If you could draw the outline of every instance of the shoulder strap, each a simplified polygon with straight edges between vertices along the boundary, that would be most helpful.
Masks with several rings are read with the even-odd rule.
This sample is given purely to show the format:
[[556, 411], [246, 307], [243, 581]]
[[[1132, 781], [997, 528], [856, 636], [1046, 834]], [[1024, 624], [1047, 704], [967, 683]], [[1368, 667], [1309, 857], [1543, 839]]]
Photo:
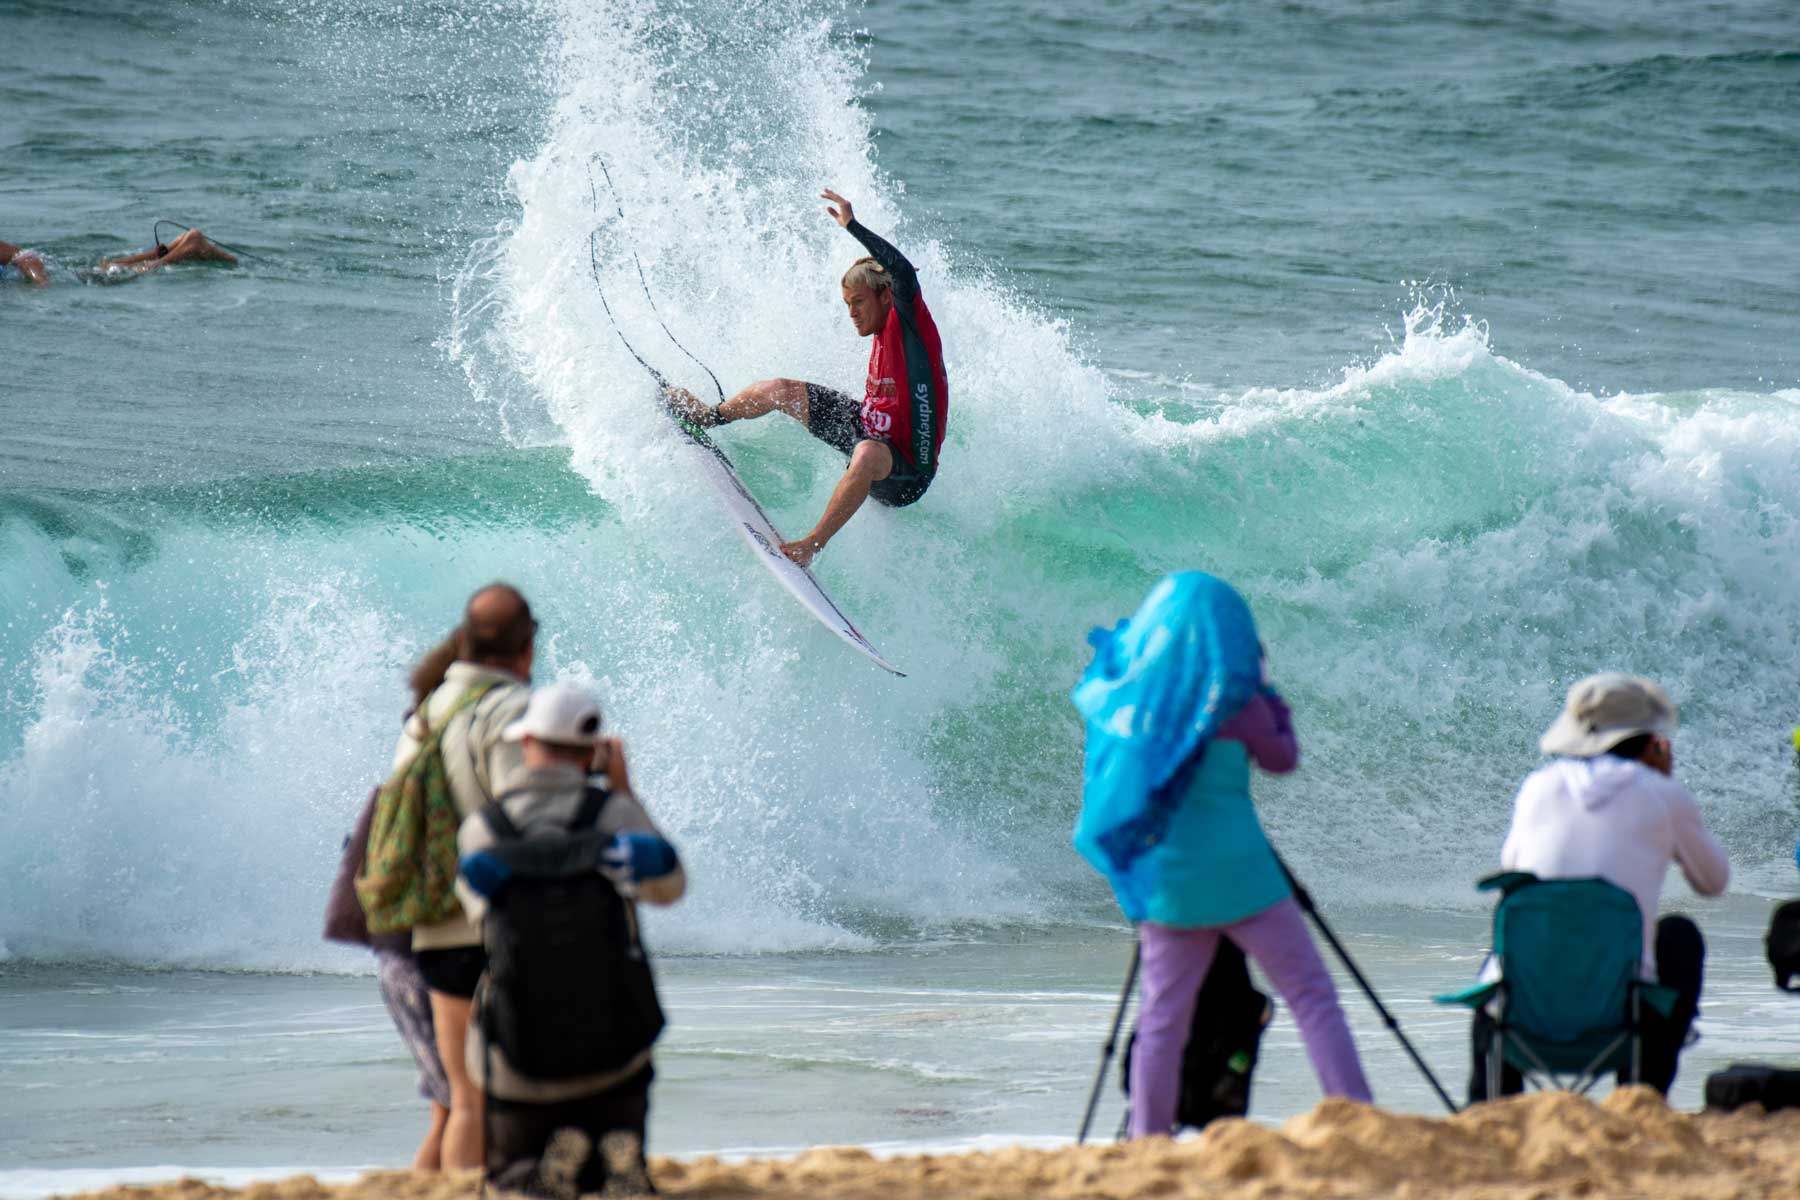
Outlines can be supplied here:
[[[565, 828], [570, 832], [581, 832], [593, 827], [613, 793], [609, 790], [590, 785], [585, 789], [582, 801]], [[504, 809], [504, 801], [529, 789], [517, 788], [502, 795], [480, 811], [483, 819], [497, 840], [516, 840], [523, 835]]]
[[477, 703], [497, 685], [493, 681], [472, 686], [457, 697], [441, 721], [435, 726], [430, 725], [423, 707], [417, 712], [425, 729], [425, 737], [421, 739], [421, 745], [430, 740], [435, 739], [441, 740], [451, 721], [466, 709]]
[[464, 743], [472, 776], [483, 793], [491, 795], [492, 786], [480, 757], [475, 732], [482, 715], [480, 706], [483, 700], [498, 691], [501, 685], [495, 680], [471, 686], [458, 701], [451, 714], [446, 717], [441, 729], [446, 732], [451, 719], [465, 709], [473, 709], [469, 721], [469, 735]]
[[498, 798], [481, 810], [482, 818], [497, 841], [510, 841], [519, 839], [521, 834], [518, 828], [505, 811], [503, 805], [504, 798], [515, 793], [511, 792]]
[[601, 813], [613, 794], [610, 790], [590, 784], [585, 788], [583, 799], [567, 827], [572, 832], [581, 831], [592, 827], [596, 824]]

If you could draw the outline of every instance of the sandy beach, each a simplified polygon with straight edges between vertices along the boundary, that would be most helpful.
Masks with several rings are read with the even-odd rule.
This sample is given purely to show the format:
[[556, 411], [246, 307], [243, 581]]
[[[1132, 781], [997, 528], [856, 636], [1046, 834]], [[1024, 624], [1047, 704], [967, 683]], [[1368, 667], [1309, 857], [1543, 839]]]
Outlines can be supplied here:
[[[10, 68], [0, 80], [0, 330], [25, 364], [0, 383], [0, 1199], [474, 1200], [476, 1173], [414, 1176], [439, 1035], [460, 1073], [459, 1004], [388, 1009], [367, 951], [321, 938], [322, 909], [370, 787], [390, 776], [419, 665], [454, 627], [467, 663], [593, 691], [599, 736], [623, 739], [633, 795], [675, 852], [627, 841], [638, 885], [679, 861], [686, 894], [639, 913], [663, 1012], [646, 1144], [665, 1197], [1800, 1197], [1800, 1116], [1700, 1114], [1706, 1078], [1736, 1062], [1800, 1066], [1800, 997], [1772, 986], [1764, 931], [1800, 887], [1800, 236], [1800, 3], [1437, 5], [889, 0], [0, 0]], [[1230, 686], [1144, 688], [1145, 746], [1216, 723], [1154, 722], [1153, 702], [1223, 717], [1263, 678], [1292, 712], [1279, 774], [1228, 753], [1231, 781], [1182, 825], [1229, 801], [1232, 838], [1192, 838], [1221, 869], [1191, 871], [1159, 925], [1206, 927], [1273, 915], [1252, 979], [1273, 996], [1246, 1116], [1176, 1142], [1070, 1145], [1092, 1087], [1098, 1138], [1120, 1128], [1125, 1036], [1141, 1027], [1140, 1125], [1166, 1129], [1151, 1080], [1177, 1056], [1160, 967], [1076, 830], [1111, 727], [1071, 701], [1100, 646], [1162, 577], [1189, 570], [1227, 581], [1247, 605]], [[1471, 1012], [1433, 999], [1474, 982], [1495, 943], [1488, 878], [1530, 844], [1536, 869], [1627, 879], [1642, 916], [1691, 918], [1653, 966], [1703, 1001], [1666, 1094], [1522, 1097], [1443, 1119], [1472, 1070]], [[1613, 670], [1656, 681], [1681, 719], [1653, 760], [1693, 795], [1676, 823], [1583, 789], [1565, 829], [1513, 816], [1572, 683]], [[506, 724], [457, 720], [460, 817], [513, 789]], [[1698, 817], [1730, 863], [1661, 871], [1640, 855]], [[498, 639], [465, 618], [472, 593], [503, 580], [530, 601]], [[880, 322], [852, 314], [843, 279], [870, 249], [891, 248], [885, 284], [857, 271]], [[1316, 922], [1284, 919], [1265, 839], [1316, 903]], [[440, 995], [470, 993], [473, 955], [428, 961]], [[668, 410], [671, 387], [710, 408], [704, 447]], [[1211, 788], [1198, 740], [1158, 763]], [[1586, 840], [1604, 807], [1648, 836]], [[195, 233], [237, 261], [157, 253]], [[1321, 1033], [1327, 972], [1350, 1034]], [[479, 1161], [462, 1118], [441, 1161]]]
[[[1279, 1198], [1432, 1198], [1436, 1200], [1547, 1200], [1553, 1196], [1652, 1200], [1787, 1200], [1800, 1191], [1800, 1110], [1766, 1114], [1753, 1107], [1728, 1115], [1678, 1113], [1646, 1088], [1626, 1088], [1597, 1103], [1563, 1093], [1540, 1093], [1485, 1105], [1446, 1120], [1405, 1116], [1342, 1101], [1329, 1101], [1275, 1129], [1245, 1120], [1220, 1121], [1195, 1138], [1042, 1150], [1010, 1149], [956, 1155], [879, 1158], [859, 1148], [817, 1149], [790, 1159], [724, 1163], [712, 1158], [654, 1161], [653, 1175], [663, 1195], [714, 1200], [902, 1200], [930, 1197], [1013, 1200], [1035, 1197], [1124, 1199], [1190, 1197], [1272, 1200]], [[388, 1171], [335, 1187], [305, 1176], [233, 1190], [191, 1180], [145, 1188], [124, 1186], [84, 1194], [79, 1200], [446, 1200], [475, 1194], [475, 1173], [433, 1177]]]

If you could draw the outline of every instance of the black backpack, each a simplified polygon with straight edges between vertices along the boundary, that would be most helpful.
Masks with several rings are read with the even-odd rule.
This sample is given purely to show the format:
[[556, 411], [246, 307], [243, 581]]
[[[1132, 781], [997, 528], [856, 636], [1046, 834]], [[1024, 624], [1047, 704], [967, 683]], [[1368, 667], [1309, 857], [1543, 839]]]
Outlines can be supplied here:
[[[1768, 1112], [1800, 1107], [1800, 1069], [1774, 1067], [1769, 1065], [1732, 1063], [1727, 1070], [1710, 1074], [1705, 1081], [1704, 1096], [1708, 1110], [1729, 1112], [1751, 1103], [1759, 1104]], [[1800, 973], [1800, 901], [1788, 901], [1774, 911], [1765, 941], [1768, 960], [1773, 970], [1776, 987], [1787, 992], [1800, 992], [1800, 985], [1794, 984], [1794, 976]]]
[[502, 1051], [513, 1070], [530, 1079], [561, 1080], [616, 1071], [655, 1042], [665, 1023], [633, 907], [599, 871], [602, 854], [612, 840], [594, 827], [611, 793], [591, 786], [568, 827], [520, 832], [497, 799], [480, 814], [496, 840], [489, 850], [511, 873], [490, 903], [482, 927], [488, 959], [480, 1021], [489, 1045]]
[[1704, 1087], [1704, 1099], [1708, 1110], [1730, 1112], [1751, 1103], [1759, 1104], [1767, 1112], [1800, 1107], [1800, 1070], [1781, 1068], [1758, 1064], [1732, 1063], [1727, 1070], [1708, 1075]]
[[[1176, 1116], [1178, 1126], [1200, 1128], [1218, 1117], [1241, 1117], [1248, 1113], [1251, 1079], [1265, 1028], [1274, 1014], [1270, 998], [1252, 985], [1243, 951], [1228, 937], [1221, 937], [1212, 964], [1200, 988], [1182, 1061]], [[1134, 1030], [1120, 1069], [1123, 1089], [1129, 1096], [1131, 1049], [1138, 1033]]]
[[1788, 992], [1800, 992], [1800, 986], [1793, 983], [1794, 976], [1800, 973], [1800, 901], [1790, 901], [1782, 904], [1775, 910], [1765, 940], [1767, 957], [1774, 974], [1776, 987]]

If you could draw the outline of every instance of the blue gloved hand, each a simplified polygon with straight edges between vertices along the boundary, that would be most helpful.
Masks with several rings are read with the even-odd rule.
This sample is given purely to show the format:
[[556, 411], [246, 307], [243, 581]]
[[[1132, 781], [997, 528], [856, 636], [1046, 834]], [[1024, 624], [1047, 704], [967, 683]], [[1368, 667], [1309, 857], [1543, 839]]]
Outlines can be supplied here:
[[653, 834], [621, 832], [602, 853], [600, 872], [621, 888], [630, 887], [641, 881], [655, 879], [672, 872], [678, 866], [678, 858], [672, 845], [666, 839]]
[[485, 850], [461, 857], [459, 864], [460, 872], [470, 888], [483, 897], [491, 898], [501, 890], [510, 878], [510, 868], [502, 861]]

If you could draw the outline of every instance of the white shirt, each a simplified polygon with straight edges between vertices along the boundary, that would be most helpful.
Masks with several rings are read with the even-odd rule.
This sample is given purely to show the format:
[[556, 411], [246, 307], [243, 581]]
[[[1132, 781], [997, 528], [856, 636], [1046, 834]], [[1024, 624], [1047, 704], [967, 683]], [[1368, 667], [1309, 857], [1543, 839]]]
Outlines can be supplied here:
[[1516, 797], [1512, 824], [1500, 854], [1503, 869], [1529, 872], [1546, 879], [1598, 876], [1630, 892], [1636, 898], [1643, 921], [1643, 960], [1646, 977], [1655, 978], [1655, 927], [1661, 890], [1670, 863], [1679, 864], [1689, 884], [1701, 895], [1720, 895], [1729, 884], [1730, 868], [1725, 851], [1705, 825], [1694, 796], [1682, 784], [1637, 761], [1604, 754], [1590, 759], [1558, 759], [1526, 777]]

